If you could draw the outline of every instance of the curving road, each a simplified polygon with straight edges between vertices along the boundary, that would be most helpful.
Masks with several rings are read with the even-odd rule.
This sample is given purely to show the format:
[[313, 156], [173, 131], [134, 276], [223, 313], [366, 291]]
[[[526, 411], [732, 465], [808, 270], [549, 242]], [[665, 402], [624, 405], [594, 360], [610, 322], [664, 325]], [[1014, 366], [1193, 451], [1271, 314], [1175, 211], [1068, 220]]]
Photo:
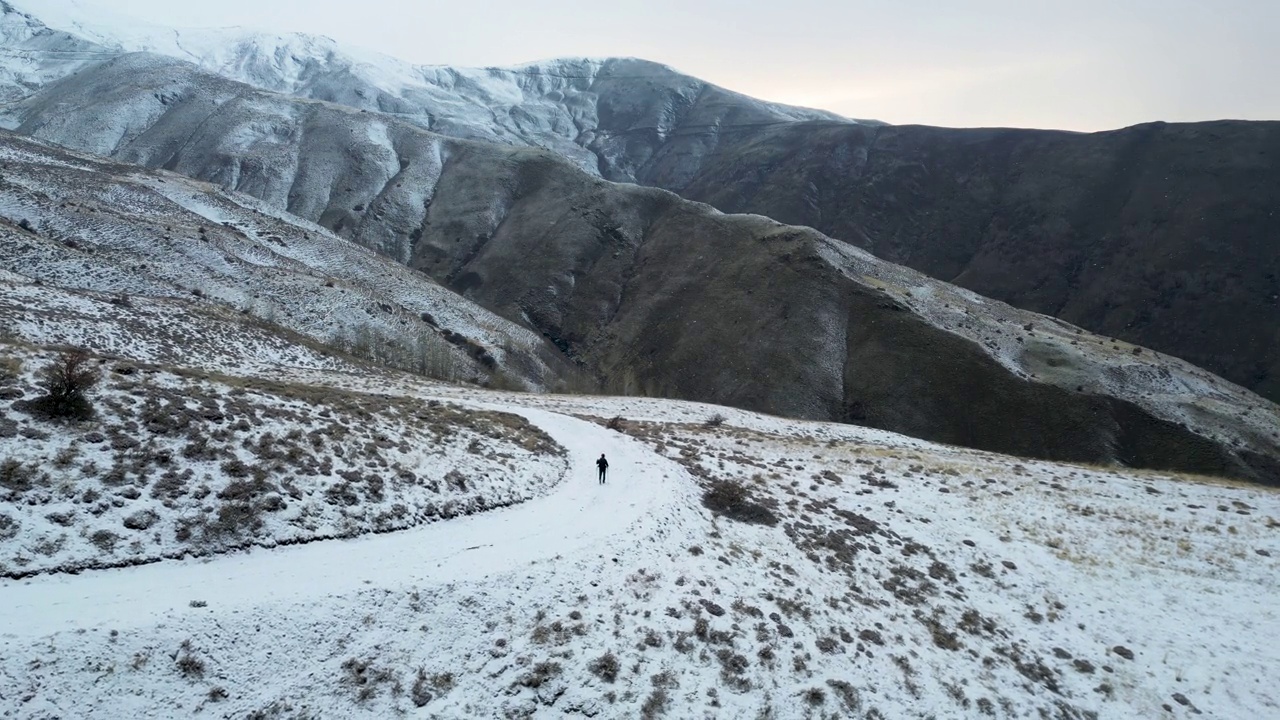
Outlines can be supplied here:
[[[63, 575], [38, 576], [20, 581], [0, 581], [0, 636], [30, 637], [90, 627], [121, 629], [149, 625], [192, 612], [191, 600], [204, 600], [221, 611], [295, 602], [376, 587], [390, 589], [441, 585], [511, 570], [537, 560], [571, 553], [623, 532], [638, 519], [686, 496], [676, 479], [684, 477], [684, 469], [628, 437], [594, 424], [546, 411], [507, 407], [488, 407], [520, 414], [546, 431], [568, 450], [569, 466], [566, 477], [550, 495], [515, 506], [397, 532], [245, 552], [207, 558]], [[602, 451], [611, 458], [610, 483], [597, 484], [594, 461]]]

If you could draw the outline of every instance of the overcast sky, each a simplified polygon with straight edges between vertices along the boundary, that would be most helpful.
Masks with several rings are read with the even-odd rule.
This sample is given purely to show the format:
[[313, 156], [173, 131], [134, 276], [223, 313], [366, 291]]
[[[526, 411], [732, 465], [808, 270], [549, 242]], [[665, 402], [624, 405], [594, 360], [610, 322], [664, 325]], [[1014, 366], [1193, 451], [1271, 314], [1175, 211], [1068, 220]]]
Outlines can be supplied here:
[[420, 0], [213, 0], [197, 3], [168, 0], [86, 0], [157, 24], [200, 27], [236, 25], [321, 34], [418, 63], [476, 66], [505, 65], [560, 56], [636, 56], [669, 64], [684, 72], [760, 98], [832, 110], [851, 117], [951, 126], [1005, 126], [1100, 130], [1153, 120], [1184, 121], [1229, 118], [1280, 119], [1280, 0], [916, 0], [778, 0], [766, 3], [743, 0], [474, 0], [444, 3]]

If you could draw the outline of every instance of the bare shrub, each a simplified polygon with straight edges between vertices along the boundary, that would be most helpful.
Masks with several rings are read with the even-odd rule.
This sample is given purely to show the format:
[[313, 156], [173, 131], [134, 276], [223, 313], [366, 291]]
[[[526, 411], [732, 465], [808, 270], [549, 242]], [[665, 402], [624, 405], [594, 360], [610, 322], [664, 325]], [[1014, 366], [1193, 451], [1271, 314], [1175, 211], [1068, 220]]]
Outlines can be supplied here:
[[90, 541], [101, 550], [105, 552], [112, 552], [120, 539], [120, 536], [108, 530], [97, 530], [90, 535]]
[[0, 385], [7, 385], [12, 383], [17, 380], [21, 372], [22, 364], [20, 359], [6, 356], [0, 358]]
[[41, 370], [39, 384], [46, 394], [31, 401], [30, 408], [37, 413], [49, 418], [82, 420], [92, 417], [94, 410], [86, 395], [87, 391], [95, 385], [99, 378], [99, 371], [90, 365], [90, 358], [86, 350], [72, 349], [63, 352], [49, 365]]
[[713, 512], [724, 517], [741, 522], [774, 526], [778, 521], [777, 516], [765, 506], [753, 500], [749, 492], [741, 483], [725, 480], [717, 480], [703, 493], [702, 504]]
[[669, 695], [665, 687], [655, 687], [651, 694], [647, 697], [641, 708], [641, 718], [648, 720], [659, 717], [665, 714], [670, 701]]
[[29, 490], [32, 486], [32, 481], [35, 474], [33, 469], [12, 458], [6, 458], [0, 465], [0, 487], [19, 493]]
[[704, 427], [709, 428], [716, 428], [722, 426], [727, 419], [722, 413], [715, 413], [704, 422]]
[[195, 655], [190, 640], [184, 640], [175, 657], [176, 666], [183, 676], [193, 680], [202, 678], [206, 670], [204, 662]]
[[220, 542], [231, 541], [256, 532], [262, 527], [263, 523], [260, 510], [249, 502], [228, 502], [220, 506], [216, 517], [203, 523], [203, 540], [210, 542]]
[[615, 682], [618, 676], [620, 666], [617, 657], [610, 651], [591, 662], [588, 666], [588, 670], [605, 681], [611, 683]]
[[626, 420], [621, 416], [615, 416], [607, 421], [606, 426], [609, 429], [621, 432], [625, 431]]
[[452, 690], [456, 683], [453, 673], [448, 672], [431, 675], [428, 679], [430, 686], [439, 693], [444, 694]]
[[849, 683], [841, 680], [830, 679], [826, 681], [840, 701], [845, 710], [851, 713], [855, 712], [860, 709], [861, 705], [860, 693]]
[[371, 660], [352, 657], [345, 661], [341, 666], [345, 673], [340, 682], [355, 690], [356, 696], [359, 701], [366, 701], [376, 696], [381, 685], [390, 683], [394, 685], [398, 683], [392, 670], [375, 668]]
[[534, 666], [534, 668], [519, 679], [518, 683], [522, 686], [535, 689], [540, 687], [547, 682], [561, 673], [562, 668], [560, 664], [550, 661], [543, 661]]
[[0, 514], [0, 541], [7, 541], [12, 539], [18, 535], [20, 525], [18, 521], [5, 514]]

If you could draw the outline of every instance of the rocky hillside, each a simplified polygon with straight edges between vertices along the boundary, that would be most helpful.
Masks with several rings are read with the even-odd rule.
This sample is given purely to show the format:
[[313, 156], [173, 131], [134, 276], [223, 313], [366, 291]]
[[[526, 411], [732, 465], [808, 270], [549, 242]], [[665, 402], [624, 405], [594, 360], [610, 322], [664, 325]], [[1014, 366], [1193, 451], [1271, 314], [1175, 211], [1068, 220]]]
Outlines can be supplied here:
[[449, 139], [390, 116], [270, 93], [203, 73], [189, 64], [140, 53], [115, 58], [53, 85], [9, 110], [20, 132], [145, 165], [167, 168], [257, 196], [428, 274], [456, 292], [536, 331], [614, 390], [712, 401], [805, 418], [851, 421], [957, 444], [1032, 456], [1187, 469], [1270, 481], [1275, 477], [1280, 409], [1180, 361], [996, 303], [883, 261], [805, 228], [789, 227], [759, 216], [729, 216], [661, 190], [604, 182], [550, 152]]
[[[566, 373], [567, 364], [556, 350], [535, 334], [459, 297], [424, 276], [245, 195], [229, 193], [172, 173], [158, 173], [0, 133], [0, 242], [7, 279], [20, 284], [5, 290], [0, 316], [10, 333], [51, 343], [90, 342], [97, 351], [162, 362], [191, 362], [190, 356], [218, 357], [246, 341], [254, 329], [295, 334], [298, 341], [444, 379], [490, 383], [499, 381], [546, 389]], [[220, 331], [182, 329], [171, 306], [176, 300], [219, 322]], [[96, 300], [30, 295], [33, 280], [48, 286], [96, 293]], [[147, 348], [129, 347], [119, 324], [147, 327]], [[148, 298], [165, 298], [163, 308], [148, 307]], [[248, 352], [240, 359], [253, 364], [256, 353]]]
[[731, 212], [758, 212], [788, 223], [808, 225], [893, 261], [1011, 304], [1187, 359], [1272, 399], [1280, 397], [1280, 255], [1275, 250], [1280, 233], [1280, 123], [1222, 121], [1192, 124], [1150, 124], [1111, 132], [1086, 134], [1025, 130], [956, 130], [922, 127], [865, 127], [811, 123], [765, 128], [720, 144], [693, 174], [656, 173], [637, 178]]

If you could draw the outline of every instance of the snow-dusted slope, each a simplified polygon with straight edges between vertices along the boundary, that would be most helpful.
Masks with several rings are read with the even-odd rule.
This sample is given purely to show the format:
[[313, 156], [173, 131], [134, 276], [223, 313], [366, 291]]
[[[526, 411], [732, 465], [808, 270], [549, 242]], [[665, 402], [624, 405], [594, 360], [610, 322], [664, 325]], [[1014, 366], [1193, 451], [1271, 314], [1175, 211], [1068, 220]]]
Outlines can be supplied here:
[[71, 74], [80, 68], [116, 54], [116, 51], [72, 33], [52, 29], [31, 15], [20, 12], [4, 1], [0, 0], [0, 103], [16, 100], [52, 81]]
[[[512, 508], [386, 535], [127, 568], [0, 582], [0, 709], [17, 717], [225, 716], [230, 717], [657, 717], [894, 718], [903, 717], [1234, 718], [1275, 716], [1280, 700], [1267, 681], [1280, 656], [1280, 618], [1266, 600], [1276, 593], [1278, 496], [1272, 491], [1003, 458], [844, 425], [789, 421], [704, 405], [656, 400], [500, 395], [436, 388], [406, 377], [377, 388], [409, 403], [458, 398], [520, 412], [569, 449], [570, 470], [551, 496]], [[371, 381], [358, 376], [294, 371], [292, 380], [359, 392]], [[609, 483], [597, 485], [592, 461], [602, 451], [612, 460]], [[701, 501], [725, 480], [740, 496]], [[620, 415], [623, 434], [604, 429], [601, 416]], [[731, 520], [743, 508], [775, 524]], [[426, 475], [448, 458], [424, 461]]]
[[[245, 195], [230, 193], [171, 173], [154, 173], [4, 134], [0, 139], [0, 157], [6, 170], [0, 178], [0, 240], [7, 270], [57, 287], [123, 295], [188, 298], [207, 305], [212, 304], [287, 328], [315, 341], [403, 367], [458, 379], [479, 379], [491, 375], [500, 364], [512, 376], [540, 385], [556, 376], [545, 363], [555, 361], [538, 336], [446, 290], [424, 276]], [[39, 342], [70, 342], [73, 338], [56, 336], [77, 327], [101, 328], [129, 310], [113, 308], [103, 300], [69, 304], [59, 312], [65, 321], [31, 325], [36, 318], [10, 316], [10, 323], [26, 324]], [[101, 352], [118, 351], [109, 337], [90, 334], [80, 340]], [[30, 311], [48, 309], [50, 304], [31, 297]], [[171, 360], [157, 349], [156, 360]], [[17, 295], [33, 291], [14, 288]]]
[[[73, 0], [9, 0], [3, 23], [38, 28], [45, 24], [103, 52], [150, 52], [192, 62], [211, 72], [264, 89], [396, 115], [434, 131], [451, 136], [552, 149], [587, 170], [612, 180], [635, 181], [653, 168], [676, 163], [685, 168], [673, 177], [692, 176], [701, 157], [715, 147], [720, 133], [785, 122], [855, 122], [824, 111], [802, 109], [756, 100], [715, 86], [656, 63], [629, 58], [548, 60], [510, 68], [461, 68], [414, 65], [376, 53], [343, 47], [329, 38], [298, 34], [276, 34], [236, 28], [198, 30], [165, 28], [97, 12]], [[42, 70], [43, 75], [56, 76], [57, 66]]]

